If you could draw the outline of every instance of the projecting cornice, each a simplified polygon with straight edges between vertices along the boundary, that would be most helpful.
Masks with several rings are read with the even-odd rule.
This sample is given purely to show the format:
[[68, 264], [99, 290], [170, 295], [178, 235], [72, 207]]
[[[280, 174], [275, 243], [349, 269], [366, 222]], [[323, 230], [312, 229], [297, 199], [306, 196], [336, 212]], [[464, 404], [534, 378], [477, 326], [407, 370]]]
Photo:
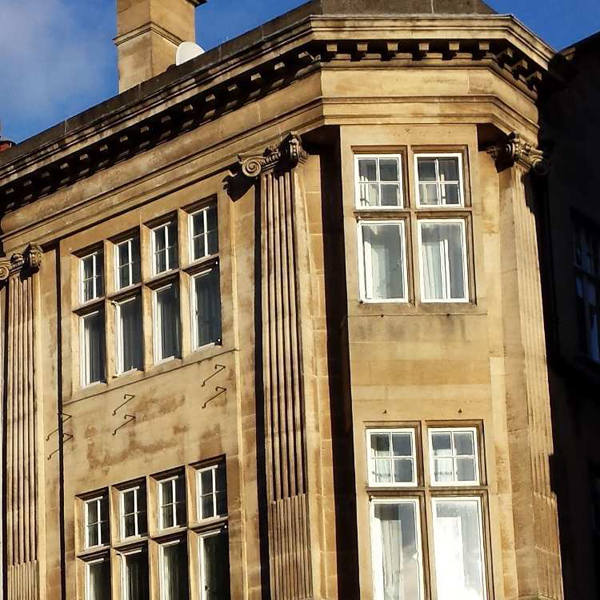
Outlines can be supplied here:
[[13, 253], [10, 257], [0, 258], [0, 286], [11, 276], [24, 275], [38, 271], [41, 265], [43, 253], [41, 247], [36, 244], [30, 244], [23, 253]]
[[24, 204], [30, 203], [174, 138], [282, 88], [320, 69], [337, 68], [467, 67], [491, 69], [535, 101], [538, 91], [556, 81], [547, 69], [554, 52], [510, 16], [416, 17], [312, 16], [286, 25], [266, 36], [266, 26], [151, 80], [0, 155], [0, 209], [6, 213]]

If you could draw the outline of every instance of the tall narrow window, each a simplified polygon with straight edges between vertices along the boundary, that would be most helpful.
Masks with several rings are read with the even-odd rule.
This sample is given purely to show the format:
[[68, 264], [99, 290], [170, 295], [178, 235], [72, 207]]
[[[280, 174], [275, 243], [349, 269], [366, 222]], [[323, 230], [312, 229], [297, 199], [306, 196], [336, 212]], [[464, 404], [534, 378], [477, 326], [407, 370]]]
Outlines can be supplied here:
[[121, 503], [121, 535], [122, 539], [141, 536], [147, 533], [146, 491], [144, 485], [140, 485], [121, 491], [120, 495]]
[[85, 600], [109, 600], [111, 596], [110, 562], [108, 557], [104, 557], [100, 559], [87, 562], [85, 566]]
[[418, 203], [419, 207], [452, 206], [459, 206], [463, 204], [462, 179], [462, 154], [454, 154], [434, 155], [428, 154], [418, 154], [416, 158], [416, 165]]
[[402, 207], [402, 180], [401, 157], [397, 155], [382, 155], [378, 156], [368, 155], [357, 155], [355, 168], [357, 180], [355, 181], [357, 209], [394, 208]]
[[199, 512], [199, 520], [209, 519], [227, 514], [226, 477], [224, 465], [221, 464], [201, 469], [197, 473], [197, 484], [199, 496], [198, 500]]
[[387, 301], [393, 300], [400, 301], [407, 301], [407, 295], [404, 221], [374, 222], [368, 221], [362, 221], [359, 226], [362, 249], [362, 295], [364, 300]]
[[170, 284], [154, 292], [155, 354], [155, 362], [157, 363], [180, 355], [180, 331], [179, 308], [178, 290], [176, 284]]
[[140, 548], [121, 554], [123, 578], [122, 579], [122, 596], [123, 600], [149, 600], [148, 559], [146, 549]]
[[229, 554], [227, 529], [216, 530], [199, 536], [200, 574], [200, 584], [201, 600], [229, 600], [230, 596], [229, 573]]
[[140, 282], [141, 277], [140, 262], [140, 252], [139, 237], [135, 237], [116, 244], [115, 250], [116, 270], [116, 289], [119, 290], [130, 286]]
[[480, 500], [476, 498], [457, 498], [445, 499], [437, 498], [433, 500], [434, 516], [434, 539], [436, 574], [438, 596], [439, 600], [463, 600], [467, 598], [474, 600], [482, 600], [486, 599], [483, 553], [483, 541], [481, 527], [481, 513]]
[[138, 295], [116, 303], [116, 326], [117, 348], [117, 369], [118, 373], [124, 373], [132, 370], [141, 369], [143, 365], [142, 311], [141, 297]]
[[83, 387], [105, 380], [105, 342], [104, 319], [104, 310], [99, 310], [80, 317], [81, 339], [81, 350], [80, 354], [81, 366], [81, 383]]
[[108, 504], [106, 496], [103, 496], [85, 501], [84, 505], [85, 515], [85, 548], [91, 548], [107, 544], [109, 540], [108, 525]]
[[169, 222], [153, 229], [152, 233], [153, 251], [153, 274], [155, 275], [175, 269], [178, 265], [177, 227], [175, 222]]
[[221, 338], [221, 314], [220, 291], [219, 272], [218, 267], [214, 267], [207, 271], [201, 273], [193, 278], [193, 300], [194, 322], [194, 347], [198, 348], [210, 344], [219, 343]]
[[420, 537], [418, 500], [409, 499], [398, 500], [372, 501], [372, 558], [374, 570], [374, 600], [392, 600], [403, 599], [420, 600], [423, 596], [422, 555]]
[[86, 303], [102, 296], [103, 294], [103, 250], [98, 250], [80, 259], [81, 302]]
[[186, 521], [185, 490], [185, 482], [183, 476], [177, 476], [159, 482], [159, 525], [161, 529], [165, 529], [185, 525]]
[[211, 204], [190, 215], [191, 233], [191, 260], [194, 261], [218, 253], [218, 227], [217, 208], [216, 204]]
[[416, 485], [414, 434], [412, 429], [404, 430], [371, 430], [367, 432], [370, 450], [369, 457], [369, 480], [371, 485]]
[[419, 229], [421, 268], [421, 278], [422, 300], [428, 302], [455, 302], [468, 300], [466, 253], [465, 222], [461, 220], [424, 220], [419, 220]]
[[161, 600], [187, 600], [189, 596], [188, 567], [187, 550], [186, 544], [184, 540], [178, 540], [170, 543], [163, 544], [160, 549], [160, 584]]

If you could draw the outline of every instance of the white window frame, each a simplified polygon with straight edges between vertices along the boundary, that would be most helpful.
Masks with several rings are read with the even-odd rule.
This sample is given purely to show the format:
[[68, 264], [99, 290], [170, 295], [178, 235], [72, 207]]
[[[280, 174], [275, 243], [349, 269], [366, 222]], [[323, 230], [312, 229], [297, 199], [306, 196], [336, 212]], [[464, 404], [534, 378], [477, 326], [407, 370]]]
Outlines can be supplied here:
[[[406, 248], [407, 244], [406, 235], [406, 219], [375, 220], [365, 219], [359, 219], [357, 222], [359, 269], [359, 279], [360, 301], [365, 304], [398, 303], [409, 303], [408, 290], [407, 255]], [[402, 273], [402, 278], [404, 293], [404, 297], [394, 298], [379, 299], [373, 298], [367, 298], [367, 273], [371, 276], [372, 282], [372, 270], [366, 264], [367, 260], [365, 253], [363, 234], [363, 225], [398, 225], [401, 239], [401, 257], [403, 266]]]
[[124, 361], [123, 344], [124, 338], [121, 323], [121, 309], [122, 305], [139, 300], [141, 308], [142, 304], [142, 297], [139, 293], [121, 300], [113, 302], [115, 309], [115, 334], [116, 368], [116, 375], [122, 375], [143, 369], [143, 346], [144, 342], [142, 328], [143, 330], [143, 325], [139, 328], [142, 333], [142, 340], [140, 338], [142, 358], [142, 365], [125, 371], [123, 361]]
[[[135, 236], [114, 244], [115, 248], [114, 256], [115, 260], [115, 289], [118, 291], [127, 289], [135, 285], [140, 282], [134, 282], [133, 257], [133, 246], [136, 241], [139, 245], [139, 237]], [[126, 244], [128, 245], [129, 262], [123, 265], [119, 265], [119, 248]], [[131, 283], [127, 286], [121, 286], [119, 281], [120, 269], [126, 266], [128, 267], [129, 279]], [[141, 255], [140, 260], [141, 262]]]
[[[438, 557], [435, 556], [436, 516], [436, 505], [440, 503], [467, 501], [472, 502], [476, 502], [478, 509], [478, 529], [480, 544], [480, 549], [482, 561], [481, 569], [482, 575], [482, 587], [484, 600], [488, 599], [486, 554], [483, 523], [483, 514], [482, 499], [479, 495], [468, 496], [461, 495], [457, 496], [439, 496], [431, 498], [432, 519], [431, 517], [432, 529], [432, 535], [431, 544], [433, 549], [434, 559]], [[434, 570], [432, 573], [432, 584], [434, 581], [437, 589], [437, 574]]]
[[[140, 554], [144, 555], [145, 549], [140, 547], [130, 550], [120, 552], [121, 564], [121, 584], [122, 596], [123, 600], [130, 600], [128, 592], [127, 579], [126, 577], [127, 573], [127, 569], [126, 565], [127, 557], [134, 555]], [[148, 590], [150, 586], [150, 582], [148, 580]], [[149, 576], [149, 567], [146, 572]]]
[[[418, 484], [416, 438], [415, 428], [367, 428], [366, 433], [367, 457], [367, 474], [368, 486], [374, 488], [415, 488]], [[372, 480], [374, 461], [371, 450], [371, 434], [385, 434], [393, 434], [397, 433], [404, 434], [410, 434], [411, 438], [412, 453], [410, 457], [412, 459], [413, 471], [413, 478], [411, 482], [376, 482]], [[391, 455], [389, 459], [393, 462], [393, 458]], [[410, 458], [408, 457], [398, 457], [401, 458]]]
[[[417, 199], [417, 208], [422, 209], [440, 210], [459, 209], [465, 206], [464, 178], [463, 161], [463, 154], [459, 152], [455, 153], [416, 153], [414, 156], [414, 163], [415, 183]], [[419, 179], [418, 166], [418, 158], [428, 158], [432, 159], [449, 158], [458, 158], [459, 182], [460, 203], [456, 204], [450, 204], [442, 203], [442, 197], [440, 189], [442, 182], [439, 177], [439, 167], [436, 161], [436, 181], [423, 182]], [[440, 202], [441, 203], [436, 205], [422, 204], [420, 192], [420, 184], [437, 184]]]
[[[430, 471], [429, 476], [431, 487], [479, 487], [481, 483], [479, 451], [479, 432], [477, 427], [434, 427], [428, 429], [428, 435], [429, 467]], [[474, 462], [476, 479], [472, 481], [468, 481], [436, 482], [434, 474], [435, 462], [435, 458], [433, 448], [433, 433], [442, 433], [451, 435], [452, 455], [444, 458], [451, 458], [453, 461], [453, 472], [456, 476], [456, 461], [457, 455], [455, 454], [454, 433], [472, 433], [474, 437]]]
[[[380, 504], [411, 504], [415, 506], [415, 522], [419, 570], [419, 582], [420, 596], [421, 600], [425, 600], [424, 573], [424, 563], [423, 548], [421, 526], [421, 504], [419, 498], [402, 496], [404, 497], [393, 498], [371, 499], [369, 503], [370, 505], [370, 525], [372, 574], [373, 596], [373, 600], [384, 600], [376, 595], [376, 590], [383, 588], [382, 582], [377, 582], [376, 563], [376, 541], [374, 533], [375, 529], [374, 525], [375, 521], [375, 505]], [[383, 556], [383, 549], [378, 545], [380, 555]]]
[[[153, 337], [154, 341], [153, 350], [153, 357], [155, 366], [178, 358], [177, 354], [166, 357], [163, 357], [160, 350], [162, 345], [162, 333], [160, 325], [158, 311], [157, 294], [164, 290], [172, 287], [175, 291], [175, 294], [178, 301], [176, 305], [178, 314], [180, 310], [179, 293], [180, 293], [179, 286], [177, 281], [172, 281], [167, 284], [158, 288], [152, 290], [153, 314]], [[177, 333], [178, 337], [179, 353], [181, 353], [181, 320], [179, 317], [179, 330]]]
[[[82, 388], [85, 388], [104, 383], [104, 380], [90, 381], [91, 377], [90, 370], [89, 353], [89, 349], [86, 343], [85, 336], [85, 319], [99, 314], [103, 314], [106, 321], [106, 316], [104, 308], [99, 308], [99, 309], [88, 312], [79, 316], [80, 354], [80, 383]], [[106, 379], [106, 356], [102, 356], [102, 360], [104, 365], [105, 377]], [[105, 327], [106, 323], [104, 323], [104, 329], [103, 333], [105, 340], [105, 349], [106, 347], [106, 332]]]
[[[210, 465], [210, 466], [197, 469], [196, 473], [197, 499], [197, 518], [198, 522], [205, 522], [226, 517], [228, 513], [220, 514], [218, 513], [217, 504], [217, 494], [219, 490], [217, 488], [217, 470], [225, 468], [223, 464]], [[202, 501], [203, 493], [201, 477], [203, 473], [209, 471], [212, 473], [212, 496], [214, 516], [205, 518], [202, 517]], [[221, 490], [221, 492], [226, 494], [226, 490]]]
[[[175, 475], [173, 476], [158, 480], [158, 497], [159, 529], [162, 531], [172, 529], [180, 528], [185, 524], [178, 523], [177, 510], [177, 481], [183, 478], [183, 475]], [[173, 517], [174, 525], [167, 527], [164, 526], [163, 517], [163, 507], [167, 506], [173, 506]], [[173, 494], [173, 504], [163, 504], [163, 484], [167, 483], [171, 483]], [[185, 479], [184, 482], [184, 499], [180, 503], [185, 503]]]
[[[396, 211], [405, 209], [404, 202], [404, 189], [403, 158], [402, 154], [385, 153], [381, 154], [354, 153], [354, 175], [355, 197], [355, 209], [365, 211]], [[382, 182], [385, 184], [397, 183], [399, 187], [399, 204], [395, 206], [362, 206], [360, 203], [360, 184], [377, 183], [379, 190], [379, 195], [380, 203], [382, 198], [381, 189], [381, 180], [379, 179], [375, 182], [363, 182], [359, 181], [359, 159], [376, 159], [379, 166], [379, 160], [384, 159], [397, 159], [399, 166], [398, 173], [399, 177], [397, 182]]]
[[[120, 512], [120, 531], [122, 540], [132, 540], [141, 537], [140, 530], [140, 515], [143, 513], [140, 511], [139, 500], [139, 493], [142, 487], [140, 484], [136, 486], [130, 487], [125, 489], [119, 490], [120, 496], [119, 500]], [[125, 499], [124, 501], [125, 493], [134, 492], [134, 513], [128, 513], [127, 516], [132, 514], [134, 517], [135, 533], [134, 535], [127, 536], [125, 532]]]
[[[175, 233], [174, 248], [178, 249], [178, 229], [176, 220], [170, 220], [159, 225], [151, 229], [152, 251], [152, 272], [153, 276], [156, 276], [173, 271], [178, 267], [178, 251], [176, 253], [176, 264], [172, 266], [169, 262], [169, 248], [173, 247], [169, 238], [169, 225], [175, 225]], [[162, 271], [158, 271], [156, 258], [157, 254], [156, 247], [156, 233], [163, 228], [165, 232], [165, 259], [166, 269]]]
[[[85, 529], [84, 544], [86, 550], [89, 549], [102, 547], [107, 545], [107, 540], [102, 540], [102, 524], [109, 521], [102, 521], [102, 501], [107, 499], [105, 496], [99, 496], [93, 498], [84, 500], [84, 525]], [[93, 503], [97, 503], [98, 521], [92, 525], [89, 521], [89, 515], [88, 506]], [[96, 529], [99, 543], [94, 545], [90, 545], [89, 534], [89, 530], [90, 526], [94, 526]]]
[[[180, 538], [166, 542], [160, 544], [159, 561], [159, 584], [160, 600], [166, 600], [165, 586], [163, 578], [164, 568], [164, 549], [168, 547], [175, 546], [181, 544], [185, 544], [187, 547], [187, 540]], [[189, 565], [188, 563], [188, 588], [189, 586]], [[189, 564], [189, 558], [188, 561]]]
[[[467, 230], [467, 218], [417, 218], [418, 240], [418, 256], [420, 279], [421, 302], [428, 304], [465, 304], [470, 302], [470, 292], [468, 263]], [[425, 273], [423, 263], [422, 250], [423, 246], [422, 237], [422, 224], [430, 224], [428, 223], [445, 225], [455, 223], [461, 224], [463, 251], [464, 293], [464, 298], [425, 299], [425, 282], [424, 277]], [[445, 265], [446, 291], [450, 292], [450, 275], [449, 258], [446, 257]]]
[[92, 565], [107, 562], [109, 563], [109, 571], [110, 569], [110, 558], [107, 556], [103, 556], [103, 557], [91, 560], [85, 561], [85, 599], [88, 600], [92, 597], [90, 584], [91, 584], [90, 570]]
[[216, 340], [207, 344], [200, 345], [199, 341], [198, 310], [196, 288], [196, 280], [204, 276], [209, 275], [211, 271], [216, 270], [219, 280], [219, 287], [218, 291], [219, 299], [219, 304], [221, 304], [220, 277], [219, 265], [217, 263], [195, 274], [191, 278], [190, 293], [191, 297], [190, 301], [191, 313], [192, 335], [192, 351], [195, 351], [218, 345], [221, 340]]
[[[189, 240], [189, 257], [190, 263], [194, 263], [206, 259], [213, 257], [218, 255], [219, 251], [215, 253], [211, 254], [208, 251], [208, 211], [213, 208], [217, 213], [217, 244], [219, 239], [218, 230], [218, 215], [217, 202], [215, 200], [190, 213], [188, 218]], [[204, 242], [205, 255], [198, 257], [194, 257], [194, 239], [202, 237]], [[195, 235], [194, 226], [194, 217], [200, 214], [203, 214], [204, 234]]]
[[[80, 263], [80, 301], [82, 305], [90, 303], [100, 298], [104, 295], [102, 289], [102, 293], [98, 294], [98, 279], [102, 279], [103, 287], [104, 289], [104, 254], [103, 249], [98, 249], [84, 256], [79, 259]], [[87, 280], [84, 279], [84, 262], [92, 257], [93, 273], [91, 278]], [[85, 297], [85, 281], [92, 281], [93, 293], [92, 297], [86, 300]], [[101, 266], [101, 274], [99, 274], [98, 263], [100, 262]]]
[[211, 529], [210, 531], [204, 532], [198, 535], [198, 560], [199, 567], [198, 571], [199, 579], [199, 588], [201, 600], [206, 600], [207, 596], [204, 583], [205, 577], [204, 543], [205, 539], [218, 536], [227, 530], [227, 525], [216, 529]]

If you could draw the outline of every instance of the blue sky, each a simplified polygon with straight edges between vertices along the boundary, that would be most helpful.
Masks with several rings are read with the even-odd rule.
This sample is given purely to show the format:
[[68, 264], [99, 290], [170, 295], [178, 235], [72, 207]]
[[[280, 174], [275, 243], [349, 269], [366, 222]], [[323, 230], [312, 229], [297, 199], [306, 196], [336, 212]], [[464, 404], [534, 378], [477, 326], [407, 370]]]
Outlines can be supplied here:
[[[3, 135], [17, 141], [21, 141], [117, 94], [116, 53], [112, 41], [115, 34], [115, 0], [0, 0], [0, 121]], [[561, 49], [600, 30], [600, 0], [488, 0], [489, 4], [500, 13], [512, 13], [554, 48]], [[204, 48], [209, 49], [301, 4], [305, 0], [211, 0], [197, 10], [197, 40]]]

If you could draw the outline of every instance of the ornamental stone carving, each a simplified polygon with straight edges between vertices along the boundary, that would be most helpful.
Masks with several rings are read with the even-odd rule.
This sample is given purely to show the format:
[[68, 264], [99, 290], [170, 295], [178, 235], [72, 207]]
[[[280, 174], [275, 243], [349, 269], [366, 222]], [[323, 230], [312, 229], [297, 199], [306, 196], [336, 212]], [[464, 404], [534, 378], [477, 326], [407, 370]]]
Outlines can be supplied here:
[[36, 244], [30, 244], [23, 253], [16, 253], [9, 257], [4, 258], [0, 258], [0, 284], [4, 282], [11, 276], [20, 274], [26, 272], [37, 272], [41, 265], [43, 252], [40, 246]]
[[296, 132], [292, 132], [279, 144], [268, 147], [262, 155], [240, 154], [238, 158], [240, 162], [242, 173], [247, 177], [252, 179], [269, 170], [277, 168], [294, 168], [298, 163], [305, 162], [307, 155], [302, 146], [302, 142], [300, 137]]
[[548, 171], [548, 158], [545, 153], [524, 140], [520, 134], [512, 132], [502, 142], [489, 148], [488, 153], [493, 157], [496, 162], [498, 167], [502, 169], [518, 164], [527, 171], [532, 171], [539, 175], [546, 175]]

